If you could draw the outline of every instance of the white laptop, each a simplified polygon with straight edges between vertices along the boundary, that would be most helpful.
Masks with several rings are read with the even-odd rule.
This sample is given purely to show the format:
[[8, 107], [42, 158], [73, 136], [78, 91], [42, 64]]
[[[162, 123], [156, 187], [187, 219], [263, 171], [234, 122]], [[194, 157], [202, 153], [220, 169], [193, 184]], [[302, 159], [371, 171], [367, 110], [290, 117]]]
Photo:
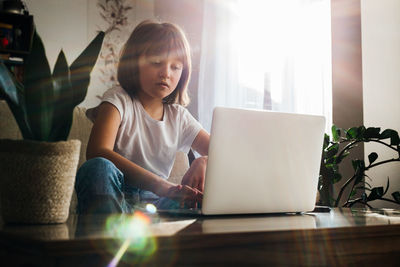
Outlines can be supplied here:
[[[201, 211], [194, 211], [206, 215], [246, 214], [269, 213], [287, 213], [312, 211], [315, 206], [320, 165], [325, 125], [325, 118], [321, 116], [284, 113], [270, 111], [217, 107], [214, 110], [211, 130], [208, 161], [206, 173], [204, 193]], [[181, 210], [182, 214], [187, 211]]]

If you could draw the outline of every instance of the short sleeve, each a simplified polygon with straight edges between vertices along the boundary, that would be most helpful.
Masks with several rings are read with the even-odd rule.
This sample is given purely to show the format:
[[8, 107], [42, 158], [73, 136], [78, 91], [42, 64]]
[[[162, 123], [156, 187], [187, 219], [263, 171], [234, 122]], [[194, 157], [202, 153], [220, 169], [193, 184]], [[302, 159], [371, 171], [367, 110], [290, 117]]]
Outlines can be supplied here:
[[[126, 102], [130, 99], [129, 95], [120, 87], [113, 87], [115, 88], [108, 89], [103, 95], [101, 99], [101, 103], [106, 102], [110, 103], [115, 106], [118, 110], [122, 119], [124, 115], [124, 111], [126, 106]], [[95, 119], [96, 119], [98, 107], [100, 107], [98, 105], [97, 107], [91, 108], [86, 111], [86, 115], [93, 123]]]
[[201, 124], [193, 117], [187, 109], [182, 107], [181, 110], [181, 129], [180, 140], [178, 149], [183, 152], [188, 153], [196, 137], [202, 128]]

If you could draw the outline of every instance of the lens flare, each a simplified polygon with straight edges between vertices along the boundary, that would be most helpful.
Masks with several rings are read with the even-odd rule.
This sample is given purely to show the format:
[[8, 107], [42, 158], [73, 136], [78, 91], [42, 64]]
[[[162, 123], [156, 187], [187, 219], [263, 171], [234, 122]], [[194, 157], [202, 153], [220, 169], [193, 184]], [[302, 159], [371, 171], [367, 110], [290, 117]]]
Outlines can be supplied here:
[[116, 255], [109, 264], [108, 267], [113, 267], [117, 266], [118, 263], [125, 252], [129, 246], [131, 242], [130, 238], [129, 240], [128, 238], [122, 245], [120, 249], [119, 250]]
[[155, 205], [151, 204], [147, 204], [145, 208], [147, 212], [149, 212], [151, 214], [155, 214], [157, 211], [157, 207], [156, 209]]
[[157, 246], [155, 238], [153, 237], [150, 228], [151, 220], [145, 213], [136, 210], [133, 215], [127, 215], [125, 214], [109, 217], [106, 223], [106, 231], [108, 235], [118, 238], [120, 241], [118, 246], [120, 246], [115, 256], [108, 266], [112, 267], [117, 265], [120, 260], [127, 261], [130, 263], [146, 261], [156, 250]]

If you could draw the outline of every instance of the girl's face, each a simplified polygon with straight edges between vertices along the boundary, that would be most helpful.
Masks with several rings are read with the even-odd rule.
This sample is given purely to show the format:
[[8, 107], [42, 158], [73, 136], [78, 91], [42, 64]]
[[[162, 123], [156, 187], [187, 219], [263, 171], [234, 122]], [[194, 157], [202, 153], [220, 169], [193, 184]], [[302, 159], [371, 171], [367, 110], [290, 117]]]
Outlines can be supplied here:
[[141, 88], [140, 93], [143, 93], [152, 98], [161, 100], [172, 93], [175, 89], [181, 77], [183, 66], [181, 60], [171, 54], [163, 55], [157, 55], [151, 56], [141, 55], [139, 58], [139, 77]]

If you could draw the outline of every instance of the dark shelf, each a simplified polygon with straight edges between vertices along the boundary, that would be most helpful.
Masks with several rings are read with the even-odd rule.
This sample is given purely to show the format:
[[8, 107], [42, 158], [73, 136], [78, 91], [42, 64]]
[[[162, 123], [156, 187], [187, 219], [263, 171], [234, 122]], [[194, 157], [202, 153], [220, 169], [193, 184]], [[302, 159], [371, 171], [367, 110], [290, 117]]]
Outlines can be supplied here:
[[6, 25], [10, 28], [5, 28], [4, 26], [0, 26], [3, 30], [5, 29], [9, 30], [12, 37], [12, 40], [8, 47], [0, 47], [0, 54], [9, 54], [10, 57], [23, 57], [29, 54], [31, 48], [33, 33], [34, 26], [33, 21], [33, 16], [24, 14], [17, 14], [5, 12], [0, 12], [0, 24]]
[[23, 65], [24, 62], [19, 60], [7, 59], [2, 59], [3, 62], [7, 65]]
[[4, 49], [0, 48], [0, 53], [3, 54], [10, 54], [12, 56], [24, 55], [28, 55], [29, 53], [29, 51], [17, 50], [8, 49]]

